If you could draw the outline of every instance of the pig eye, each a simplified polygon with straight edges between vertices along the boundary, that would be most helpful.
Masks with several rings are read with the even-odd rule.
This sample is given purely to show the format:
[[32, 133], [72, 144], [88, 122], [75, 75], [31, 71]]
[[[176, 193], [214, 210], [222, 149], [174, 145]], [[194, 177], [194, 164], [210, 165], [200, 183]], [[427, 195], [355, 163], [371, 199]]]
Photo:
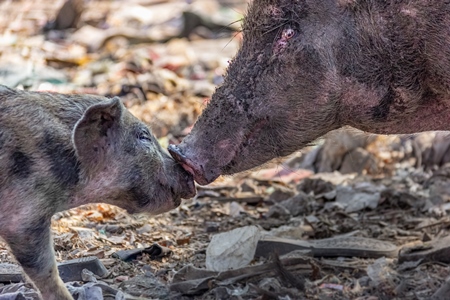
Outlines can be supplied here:
[[151, 141], [151, 138], [148, 136], [144, 134], [142, 134], [138, 136], [139, 140], [144, 141]]
[[282, 39], [287, 40], [288, 40], [294, 37], [295, 35], [295, 31], [291, 28], [287, 28], [283, 30], [282, 35]]
[[288, 41], [294, 37], [296, 33], [297, 32], [293, 29], [289, 27], [282, 29], [281, 35], [277, 41], [275, 43], [273, 47], [273, 50], [275, 54], [279, 54], [280, 53], [288, 47], [289, 43]]
[[152, 139], [149, 131], [142, 129], [144, 130], [140, 130], [137, 134], [137, 137], [140, 142], [147, 143], [151, 143], [152, 141]]

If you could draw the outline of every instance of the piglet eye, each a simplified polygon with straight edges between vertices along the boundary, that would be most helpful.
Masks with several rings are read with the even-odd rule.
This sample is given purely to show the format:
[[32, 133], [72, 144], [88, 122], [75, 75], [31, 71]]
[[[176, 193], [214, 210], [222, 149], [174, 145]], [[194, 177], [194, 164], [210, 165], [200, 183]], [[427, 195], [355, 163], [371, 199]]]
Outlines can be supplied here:
[[151, 141], [150, 137], [144, 134], [141, 134], [138, 136], [139, 140], [144, 141]]
[[282, 38], [286, 40], [290, 39], [295, 36], [295, 31], [291, 28], [287, 28], [283, 30], [282, 34]]
[[152, 141], [150, 135], [149, 131], [147, 130], [142, 130], [137, 133], [137, 137], [140, 141], [145, 142], [150, 142]]

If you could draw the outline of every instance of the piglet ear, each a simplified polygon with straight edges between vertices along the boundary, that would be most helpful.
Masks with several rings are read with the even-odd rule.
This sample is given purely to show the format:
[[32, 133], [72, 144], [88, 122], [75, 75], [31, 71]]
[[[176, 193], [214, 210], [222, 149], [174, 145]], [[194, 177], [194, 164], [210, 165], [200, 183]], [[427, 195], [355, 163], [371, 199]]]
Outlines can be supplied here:
[[73, 130], [72, 137], [72, 141], [75, 147], [76, 153], [78, 158], [82, 164], [95, 164], [102, 160], [109, 148], [114, 147], [114, 142], [118, 138], [121, 125], [124, 107], [119, 98], [114, 96], [114, 98], [97, 103], [88, 108], [80, 119], [76, 124]]

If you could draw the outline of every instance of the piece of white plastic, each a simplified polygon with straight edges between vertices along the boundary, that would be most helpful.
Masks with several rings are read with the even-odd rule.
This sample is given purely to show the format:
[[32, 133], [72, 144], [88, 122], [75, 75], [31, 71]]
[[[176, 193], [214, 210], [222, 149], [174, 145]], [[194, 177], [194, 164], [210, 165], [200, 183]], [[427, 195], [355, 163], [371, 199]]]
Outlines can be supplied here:
[[245, 267], [253, 260], [259, 238], [260, 238], [260, 231], [258, 227], [254, 226], [245, 226], [247, 227], [238, 228], [231, 231], [214, 235], [206, 251], [206, 269], [214, 271], [218, 271], [218, 272]]

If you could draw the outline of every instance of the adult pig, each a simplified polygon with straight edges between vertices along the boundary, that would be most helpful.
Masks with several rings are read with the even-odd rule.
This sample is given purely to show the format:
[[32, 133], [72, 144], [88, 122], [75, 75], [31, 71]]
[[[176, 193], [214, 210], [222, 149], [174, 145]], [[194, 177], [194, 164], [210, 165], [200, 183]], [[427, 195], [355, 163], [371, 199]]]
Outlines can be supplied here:
[[100, 202], [112, 204], [133, 212], [161, 213], [176, 207], [180, 204], [180, 198], [189, 198], [195, 194], [192, 176], [184, 171], [170, 156], [163, 151], [147, 127], [128, 112], [118, 98], [108, 98], [84, 95], [68, 95], [19, 91], [0, 85], [0, 236], [7, 242], [16, 258], [46, 300], [67, 300], [72, 298], [59, 277], [51, 241], [50, 222], [53, 213], [89, 203]]
[[274, 158], [287, 155], [303, 147], [329, 131], [348, 125], [370, 132], [384, 134], [399, 134], [430, 130], [450, 130], [450, 1], [401, 0], [395, 1], [367, 0], [254, 0], [243, 23], [243, 44], [229, 66], [223, 85], [218, 88], [191, 132], [179, 146], [170, 146], [170, 152], [195, 178], [200, 185], [210, 183], [221, 174], [231, 174], [257, 166]]

